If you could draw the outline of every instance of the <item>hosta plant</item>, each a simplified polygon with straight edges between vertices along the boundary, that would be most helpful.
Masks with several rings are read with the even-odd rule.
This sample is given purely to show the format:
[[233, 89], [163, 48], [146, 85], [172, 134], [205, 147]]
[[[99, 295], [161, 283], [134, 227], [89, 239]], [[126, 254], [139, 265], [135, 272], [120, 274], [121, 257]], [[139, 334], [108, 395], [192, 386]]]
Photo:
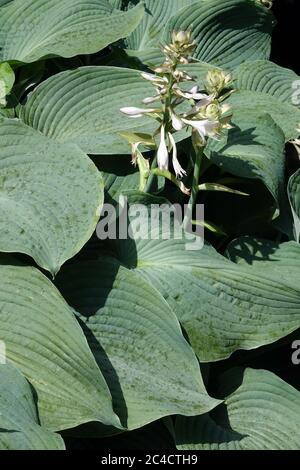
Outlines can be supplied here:
[[272, 32], [276, 22], [269, 0], [0, 0], [0, 251], [0, 449], [86, 449], [243, 450], [300, 450], [300, 291], [300, 79], [294, 71], [270, 61]]

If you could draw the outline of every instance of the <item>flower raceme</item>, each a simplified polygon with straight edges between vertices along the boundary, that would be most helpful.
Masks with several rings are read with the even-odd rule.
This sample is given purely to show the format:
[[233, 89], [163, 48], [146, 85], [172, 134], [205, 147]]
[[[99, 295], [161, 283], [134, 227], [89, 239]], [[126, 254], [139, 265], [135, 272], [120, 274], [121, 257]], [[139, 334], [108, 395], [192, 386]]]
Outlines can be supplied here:
[[[172, 42], [162, 47], [165, 58], [164, 63], [154, 69], [154, 73], [142, 72], [141, 76], [152, 84], [156, 92], [153, 96], [143, 98], [143, 104], [147, 106], [160, 101], [160, 107], [146, 107], [142, 108], [136, 107], [124, 107], [119, 110], [131, 118], [139, 118], [146, 116], [155, 119], [158, 123], [158, 127], [153, 136], [159, 135], [160, 139], [156, 155], [158, 169], [163, 171], [169, 169], [169, 152], [172, 152], [172, 165], [177, 179], [187, 174], [179, 162], [177, 149], [174, 134], [186, 128], [197, 135], [198, 145], [205, 146], [208, 138], [219, 139], [224, 129], [230, 128], [230, 111], [227, 105], [222, 104], [224, 97], [224, 91], [230, 87], [231, 81], [231, 76], [220, 69], [208, 71], [203, 90], [196, 83], [190, 87], [182, 86], [186, 82], [190, 82], [194, 80], [186, 71], [178, 68], [191, 61], [190, 56], [197, 45], [191, 38], [191, 32], [178, 31], [172, 33]], [[186, 111], [186, 105], [190, 105], [190, 110]], [[142, 140], [139, 144], [143, 144]]]

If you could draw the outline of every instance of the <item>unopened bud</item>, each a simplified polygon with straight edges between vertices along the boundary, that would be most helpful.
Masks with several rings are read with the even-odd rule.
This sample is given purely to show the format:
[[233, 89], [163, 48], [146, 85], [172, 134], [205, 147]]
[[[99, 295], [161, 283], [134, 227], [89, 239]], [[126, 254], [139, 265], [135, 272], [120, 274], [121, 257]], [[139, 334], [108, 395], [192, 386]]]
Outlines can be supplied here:
[[215, 120], [215, 119], [217, 120], [220, 116], [220, 108], [218, 104], [216, 103], [210, 103], [206, 108], [205, 114], [208, 119]]
[[209, 94], [213, 94], [217, 95], [221, 92], [226, 88], [228, 87], [232, 80], [232, 78], [230, 74], [225, 72], [221, 70], [215, 69], [216, 70], [212, 70], [207, 73], [206, 82], [206, 89]]
[[172, 40], [173, 44], [177, 47], [181, 47], [190, 43], [191, 37], [191, 32], [189, 31], [183, 31], [175, 32], [175, 30], [172, 34]]

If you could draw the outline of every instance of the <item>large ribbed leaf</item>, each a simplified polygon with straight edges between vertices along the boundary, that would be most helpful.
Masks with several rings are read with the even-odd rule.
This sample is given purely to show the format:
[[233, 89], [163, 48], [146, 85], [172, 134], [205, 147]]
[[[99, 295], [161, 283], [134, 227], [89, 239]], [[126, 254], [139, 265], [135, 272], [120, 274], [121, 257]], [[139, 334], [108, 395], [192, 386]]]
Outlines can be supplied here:
[[119, 199], [123, 191], [139, 189], [139, 178], [140, 178], [138, 169], [131, 164], [131, 156], [125, 155], [112, 156], [114, 157], [102, 156], [98, 156], [94, 159], [101, 172], [103, 179], [105, 194], [105, 202], [115, 204]]
[[269, 61], [259, 61], [243, 64], [235, 71], [234, 76], [237, 89], [242, 90], [254, 91], [267, 94], [272, 96], [282, 103], [290, 105], [296, 105], [300, 106], [300, 94], [296, 92], [299, 90], [300, 77], [294, 72], [292, 70], [281, 67]]
[[288, 186], [288, 193], [292, 211], [294, 219], [294, 233], [296, 241], [300, 243], [300, 170], [299, 170], [290, 178]]
[[43, 428], [39, 424], [38, 414], [32, 391], [29, 384], [19, 371], [10, 365], [0, 365], [0, 450], [62, 450], [65, 448], [64, 443], [61, 437]]
[[61, 145], [15, 119], [0, 119], [0, 165], [1, 171], [0, 180], [1, 184], [0, 203], [2, 213], [0, 227], [0, 251], [9, 252], [21, 252], [32, 256], [40, 266], [55, 274], [66, 260], [75, 255], [92, 235], [101, 211], [103, 200], [103, 185], [101, 175], [91, 161], [76, 145]]
[[118, 9], [120, 9], [121, 11], [122, 7], [122, 0], [109, 0], [109, 2], [113, 8]]
[[95, 260], [71, 264], [63, 269], [56, 280], [67, 301], [81, 313], [81, 319], [86, 323], [83, 327], [92, 350], [110, 388], [113, 397], [115, 409], [124, 425], [129, 429], [138, 428], [161, 417], [173, 414], [196, 415], [214, 407], [219, 403], [207, 395], [202, 380], [197, 360], [191, 348], [185, 340], [181, 332], [178, 320], [161, 295], [139, 276], [128, 269], [120, 266], [119, 262], [112, 258], [101, 257], [99, 261]]
[[[272, 271], [273, 261], [262, 261], [266, 269], [236, 265], [220, 255], [211, 247], [206, 245], [201, 249], [189, 239], [175, 239], [170, 233], [166, 219], [159, 232], [156, 224], [149, 224], [149, 214], [143, 210], [138, 228], [135, 223], [131, 228], [135, 240], [118, 240], [115, 245], [115, 255], [124, 265], [133, 269], [161, 293], [180, 320], [197, 355], [204, 361], [224, 359], [237, 349], [250, 349], [271, 343], [300, 327], [300, 289], [293, 279], [284, 279], [277, 270]], [[138, 193], [130, 194], [128, 201], [130, 205], [143, 204], [150, 208], [151, 204], [161, 204], [166, 201]], [[300, 246], [297, 246], [295, 256], [291, 261], [295, 271], [299, 274]], [[161, 208], [161, 212], [168, 218], [168, 208]], [[130, 220], [134, 220], [133, 213]]]
[[[299, 246], [297, 243], [292, 241], [280, 244], [268, 240], [247, 236], [234, 239], [228, 246], [226, 250], [226, 256], [232, 261], [244, 265], [249, 265], [254, 266], [256, 271], [269, 272], [276, 275], [291, 285], [297, 289], [299, 284], [298, 280], [299, 272], [298, 264]], [[269, 261], [267, 264], [265, 261]]]
[[241, 91], [234, 92], [227, 102], [232, 105], [233, 111], [237, 112], [241, 110], [254, 111], [260, 114], [263, 113], [268, 113], [282, 130], [284, 132], [286, 141], [298, 137], [299, 133], [296, 129], [300, 121], [300, 109], [294, 106], [291, 101], [283, 102], [276, 97], [278, 96], [255, 91], [241, 90]]
[[[3, 103], [4, 102], [1, 102], [5, 96], [9, 94], [14, 84], [15, 79], [15, 75], [12, 69], [8, 63], [4, 62], [5, 63], [0, 63], [0, 81], [4, 86], [3, 85], [4, 90], [2, 90], [1, 89], [0, 104], [2, 107]], [[5, 95], [4, 96], [2, 95], [3, 91], [4, 91]], [[4, 106], [6, 106], [6, 103], [4, 103]]]
[[33, 62], [42, 58], [54, 56], [70, 57], [80, 54], [90, 54], [101, 50], [111, 43], [130, 34], [136, 28], [144, 13], [144, 8], [142, 4], [127, 12], [114, 10], [107, 0], [27, 0], [24, 4], [24, 0], [15, 0], [0, 11], [0, 60], [28, 62]]
[[[175, 430], [178, 449], [201, 450], [300, 450], [300, 392], [269, 371], [263, 370], [246, 369], [243, 374], [240, 369], [234, 369], [223, 375], [221, 382], [223, 386], [222, 391], [225, 395], [229, 392], [224, 404], [217, 408], [214, 413], [192, 418], [178, 417], [176, 421]], [[232, 391], [234, 385], [236, 389]]]
[[232, 69], [245, 61], [249, 61], [268, 58], [270, 53], [271, 36], [273, 19], [272, 15], [266, 8], [252, 0], [199, 0], [173, 16], [167, 24], [165, 29], [163, 38], [165, 42], [170, 41], [170, 35], [173, 30], [191, 30], [197, 45], [193, 56], [200, 60], [212, 63], [219, 66]]
[[143, 62], [149, 64], [158, 64], [161, 60], [161, 55], [158, 44], [170, 42], [172, 32], [180, 30], [190, 30], [197, 43], [197, 47], [194, 54], [194, 58], [216, 65], [231, 69], [246, 61], [250, 61], [269, 58], [270, 53], [271, 35], [273, 23], [273, 16], [266, 8], [252, 0], [200, 0], [196, 1], [184, 0], [146, 0], [146, 13], [143, 20], [127, 40], [128, 53], [137, 57]]
[[241, 177], [256, 179], [260, 179], [266, 186], [274, 198], [278, 208], [280, 196], [282, 195], [282, 182], [284, 179], [284, 154], [285, 140], [283, 132], [268, 114], [260, 114], [255, 111], [249, 111], [245, 109], [234, 110], [232, 122], [233, 127], [220, 141], [211, 140], [205, 154], [210, 158], [212, 162], [219, 166], [224, 170]]
[[[195, 3], [195, 0], [145, 0], [145, 14], [143, 19], [138, 26], [126, 40], [126, 43], [129, 49], [141, 51], [146, 50], [159, 45], [162, 35], [162, 33], [169, 19], [177, 13], [181, 14], [181, 9], [194, 3]], [[135, 3], [137, 2], [129, 2], [129, 6]]]
[[118, 426], [119, 421], [112, 409], [112, 400], [106, 383], [95, 361], [84, 336], [70, 308], [50, 281], [35, 268], [17, 265], [13, 265], [11, 260], [1, 258], [0, 273], [0, 339], [5, 342], [7, 361], [13, 364], [21, 371], [34, 387], [37, 393], [39, 418], [42, 425], [51, 430], [59, 430], [69, 428], [90, 421], [99, 421], [105, 424]]
[[136, 119], [130, 119], [120, 112], [120, 108], [126, 106], [141, 106], [142, 99], [153, 94], [153, 87], [141, 77], [139, 72], [124, 68], [92, 66], [60, 73], [43, 82], [30, 96], [26, 104], [20, 111], [20, 118], [27, 124], [60, 142], [69, 142], [78, 144], [86, 153], [97, 154], [124, 154], [131, 152], [130, 145], [116, 133], [137, 131], [144, 132], [150, 132], [155, 126], [154, 122], [148, 118]]

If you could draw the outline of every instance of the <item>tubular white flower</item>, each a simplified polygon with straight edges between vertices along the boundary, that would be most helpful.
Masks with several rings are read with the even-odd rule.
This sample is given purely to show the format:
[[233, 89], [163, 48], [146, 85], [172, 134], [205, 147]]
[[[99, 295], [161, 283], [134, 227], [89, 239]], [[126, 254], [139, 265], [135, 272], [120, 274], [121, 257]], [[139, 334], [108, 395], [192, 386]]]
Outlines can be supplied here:
[[152, 97], [148, 97], [144, 99], [143, 98], [143, 103], [146, 104], [150, 104], [154, 102], [158, 101], [162, 98], [161, 97], [160, 95], [157, 95]]
[[185, 124], [181, 119], [181, 118], [176, 115], [173, 111], [170, 111], [171, 118], [172, 124], [173, 129], [177, 131], [180, 131], [185, 125]]
[[160, 77], [154, 74], [151, 74], [146, 72], [142, 72], [141, 75], [144, 79], [152, 82], [155, 84], [162, 83], [160, 84], [167, 83], [168, 83], [168, 79], [165, 77]]
[[175, 141], [172, 134], [170, 133], [168, 133], [169, 138], [172, 148], [172, 162], [177, 179], [178, 177], [180, 178], [186, 175], [186, 171], [182, 168], [178, 160], [177, 155], [177, 149]]
[[193, 81], [193, 78], [191, 76], [184, 72], [183, 71], [175, 70], [174, 74], [173, 72], [173, 77], [178, 81]]
[[131, 118], [137, 118], [141, 117], [145, 114], [148, 113], [152, 113], [157, 111], [154, 109], [149, 109], [133, 107], [122, 107], [124, 108], [120, 108], [120, 111], [125, 114]]
[[203, 95], [202, 99], [201, 99], [193, 106], [189, 112], [185, 113], [185, 116], [189, 116], [193, 114], [197, 114], [201, 109], [202, 108], [208, 105], [213, 101], [213, 97], [210, 95]]
[[162, 125], [160, 134], [161, 136], [160, 144], [157, 153], [157, 159], [158, 167], [162, 170], [167, 170], [168, 168], [169, 157], [165, 137], [165, 130], [164, 125]]
[[198, 86], [194, 86], [189, 90], [185, 92], [184, 92], [178, 88], [176, 90], [179, 95], [187, 99], [193, 99], [197, 101], [200, 100], [206, 104], [206, 103], [211, 101], [212, 98], [208, 95], [203, 93], [199, 93], [199, 89]]
[[219, 126], [220, 125], [218, 121], [213, 121], [206, 119], [195, 121], [191, 120], [183, 119], [183, 121], [197, 131], [203, 140], [204, 140], [206, 136], [213, 137], [211, 138], [216, 137], [217, 133], [217, 130]]

